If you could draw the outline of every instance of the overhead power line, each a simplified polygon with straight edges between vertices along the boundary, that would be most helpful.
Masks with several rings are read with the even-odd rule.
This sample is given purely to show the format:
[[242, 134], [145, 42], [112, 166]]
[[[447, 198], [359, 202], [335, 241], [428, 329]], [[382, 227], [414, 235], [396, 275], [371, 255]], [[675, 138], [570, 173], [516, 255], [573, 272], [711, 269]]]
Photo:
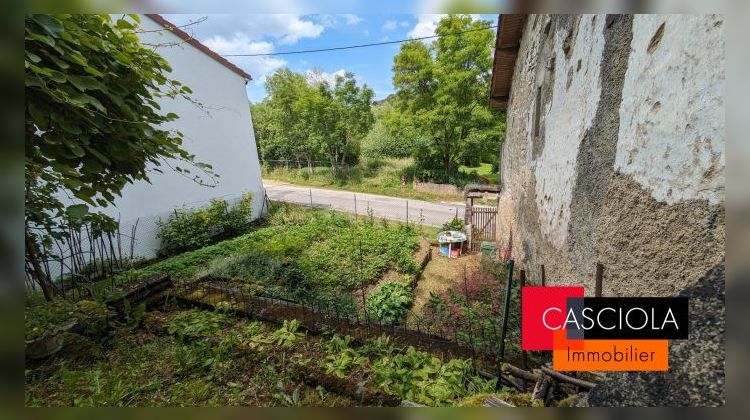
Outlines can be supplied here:
[[446, 34], [411, 38], [391, 41], [387, 41], [374, 43], [345, 46], [325, 48], [305, 50], [291, 51], [271, 53], [241, 54], [226, 54], [221, 56], [228, 57], [256, 57], [269, 56], [286, 55], [321, 52], [341, 50], [360, 48], [393, 44], [411, 41], [461, 35], [467, 33], [497, 28], [497, 25], [490, 26]]

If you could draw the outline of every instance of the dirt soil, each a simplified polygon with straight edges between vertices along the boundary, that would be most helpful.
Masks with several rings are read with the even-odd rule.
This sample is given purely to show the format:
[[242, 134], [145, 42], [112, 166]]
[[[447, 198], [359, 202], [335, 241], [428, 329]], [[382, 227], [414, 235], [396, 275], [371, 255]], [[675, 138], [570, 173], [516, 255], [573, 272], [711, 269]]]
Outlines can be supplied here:
[[421, 314], [424, 306], [429, 300], [431, 290], [437, 293], [446, 292], [451, 286], [460, 287], [464, 267], [470, 269], [480, 265], [481, 254], [469, 255], [464, 255], [458, 258], [447, 258], [441, 255], [436, 247], [434, 248], [432, 258], [425, 268], [414, 292], [415, 296], [413, 310], [416, 314]]

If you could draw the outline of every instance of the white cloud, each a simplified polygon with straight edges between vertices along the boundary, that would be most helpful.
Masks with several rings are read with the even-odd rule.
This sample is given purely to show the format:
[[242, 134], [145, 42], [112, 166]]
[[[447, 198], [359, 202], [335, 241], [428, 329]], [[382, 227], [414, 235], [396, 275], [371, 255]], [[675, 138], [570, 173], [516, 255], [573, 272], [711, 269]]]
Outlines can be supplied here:
[[382, 27], [383, 30], [388, 31], [394, 30], [397, 28], [398, 22], [397, 22], [393, 20], [387, 20]]
[[386, 35], [386, 36], [383, 37], [378, 40], [378, 42], [385, 42], [389, 41], [390, 37]]
[[[262, 54], [274, 52], [274, 48], [271, 43], [264, 41], [250, 41], [245, 35], [239, 35], [229, 39], [219, 36], [214, 36], [202, 42], [210, 49], [222, 55], [233, 54]], [[268, 75], [277, 69], [286, 65], [286, 61], [282, 59], [271, 57], [228, 57], [229, 60], [251, 74], [255, 83], [263, 83], [266, 79]]]
[[[252, 15], [208, 15], [206, 20], [198, 24], [185, 28], [187, 32], [202, 40], [217, 35], [228, 39], [241, 35], [253, 41], [264, 39], [270, 39], [285, 44], [292, 44], [303, 38], [315, 38], [321, 35], [325, 29], [323, 25], [307, 17], [290, 14], [256, 14]], [[202, 15], [166, 15], [167, 19], [178, 25], [184, 24], [199, 19]]]
[[407, 21], [402, 21], [398, 24], [402, 27], [407, 27], [409, 26], [409, 22]]
[[350, 26], [355, 25], [363, 21], [361, 17], [355, 14], [322, 14], [313, 17], [315, 20], [325, 27], [335, 27], [341, 25], [345, 25]]
[[346, 21], [347, 26], [348, 25], [354, 25], [364, 20], [360, 17], [354, 14], [344, 14], [343, 16]]
[[417, 38], [435, 35], [435, 30], [440, 19], [448, 15], [444, 14], [421, 14], [417, 16], [417, 24], [406, 34], [410, 38]]
[[316, 85], [320, 83], [328, 83], [332, 87], [335, 85], [336, 77], [340, 76], [343, 77], [347, 71], [344, 69], [340, 69], [334, 72], [330, 73], [324, 71], [318, 68], [314, 68], [316, 69], [309, 70], [305, 72], [307, 80], [310, 85]]
[[[448, 14], [420, 14], [415, 16], [417, 17], [417, 22], [413, 29], [408, 32], [407, 36], [411, 38], [417, 38], [434, 36], [437, 25], [441, 19]], [[470, 16], [474, 21], [481, 19], [480, 14], [471, 14]], [[434, 39], [426, 39], [422, 41], [426, 43], [431, 43]]]

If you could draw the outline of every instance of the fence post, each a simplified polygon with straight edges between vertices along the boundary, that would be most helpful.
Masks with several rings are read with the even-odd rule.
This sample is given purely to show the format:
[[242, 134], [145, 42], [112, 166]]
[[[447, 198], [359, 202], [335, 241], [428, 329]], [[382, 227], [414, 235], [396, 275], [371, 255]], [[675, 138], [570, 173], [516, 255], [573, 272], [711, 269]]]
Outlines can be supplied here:
[[541, 286], [546, 286], [546, 278], [545, 267], [543, 263], [541, 266]]
[[312, 191], [310, 187], [309, 191], [310, 199], [310, 209], [314, 208], [313, 207], [313, 200]]
[[409, 202], [410, 201], [406, 200], [406, 224], [408, 228], [409, 220]]
[[463, 277], [467, 310], [467, 316], [468, 326], [469, 330], [468, 333], [472, 355], [472, 364], [475, 372], [476, 370], [476, 354], [474, 345], [473, 332], [471, 317], [471, 306], [470, 306], [468, 289], [467, 280], [467, 271], [466, 264], [464, 264], [463, 271]]
[[357, 204], [357, 197], [355, 192], [354, 195], [354, 201], [355, 219], [355, 223], [358, 219]]
[[[526, 270], [520, 270], [519, 283], [519, 303], [522, 303], [522, 294], [526, 281]], [[522, 351], [521, 358], [522, 367], [524, 370], [528, 370], [527, 353], [526, 351]]]
[[502, 370], [502, 365], [504, 360], [505, 346], [505, 341], [508, 325], [508, 318], [511, 296], [514, 261], [510, 260], [508, 263], [508, 275], [506, 285], [506, 290], [503, 314], [503, 321], [499, 346], [498, 357], [498, 361], [496, 389], [500, 390], [500, 381]]
[[602, 297], [603, 275], [604, 268], [602, 263], [597, 262], [596, 266], [595, 279], [595, 294], [594, 292], [595, 297]]
[[362, 263], [363, 259], [362, 248], [362, 242], [360, 238], [359, 243], [359, 277], [362, 297], [363, 309], [366, 322], [369, 323], [369, 317], [367, 312], [366, 303], [365, 288], [363, 279], [362, 274]]

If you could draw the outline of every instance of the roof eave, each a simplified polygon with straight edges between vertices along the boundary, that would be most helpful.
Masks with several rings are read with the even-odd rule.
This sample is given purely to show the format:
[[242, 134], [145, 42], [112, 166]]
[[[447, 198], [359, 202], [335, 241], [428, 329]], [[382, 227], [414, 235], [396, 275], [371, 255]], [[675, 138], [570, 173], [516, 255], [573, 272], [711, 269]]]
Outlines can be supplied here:
[[523, 14], [502, 14], [498, 16], [498, 26], [493, 61], [493, 68], [490, 87], [489, 102], [489, 106], [494, 109], [507, 107], [510, 95], [513, 75], [515, 68], [515, 64], [520, 46], [520, 42], [525, 24], [527, 15]]
[[182, 30], [178, 27], [167, 20], [159, 14], [144, 14], [149, 18], [174, 34], [184, 41], [202, 52], [221, 64], [225, 67], [242, 77], [246, 83], [252, 79], [251, 75], [240, 68], [209, 48], [187, 33]]

